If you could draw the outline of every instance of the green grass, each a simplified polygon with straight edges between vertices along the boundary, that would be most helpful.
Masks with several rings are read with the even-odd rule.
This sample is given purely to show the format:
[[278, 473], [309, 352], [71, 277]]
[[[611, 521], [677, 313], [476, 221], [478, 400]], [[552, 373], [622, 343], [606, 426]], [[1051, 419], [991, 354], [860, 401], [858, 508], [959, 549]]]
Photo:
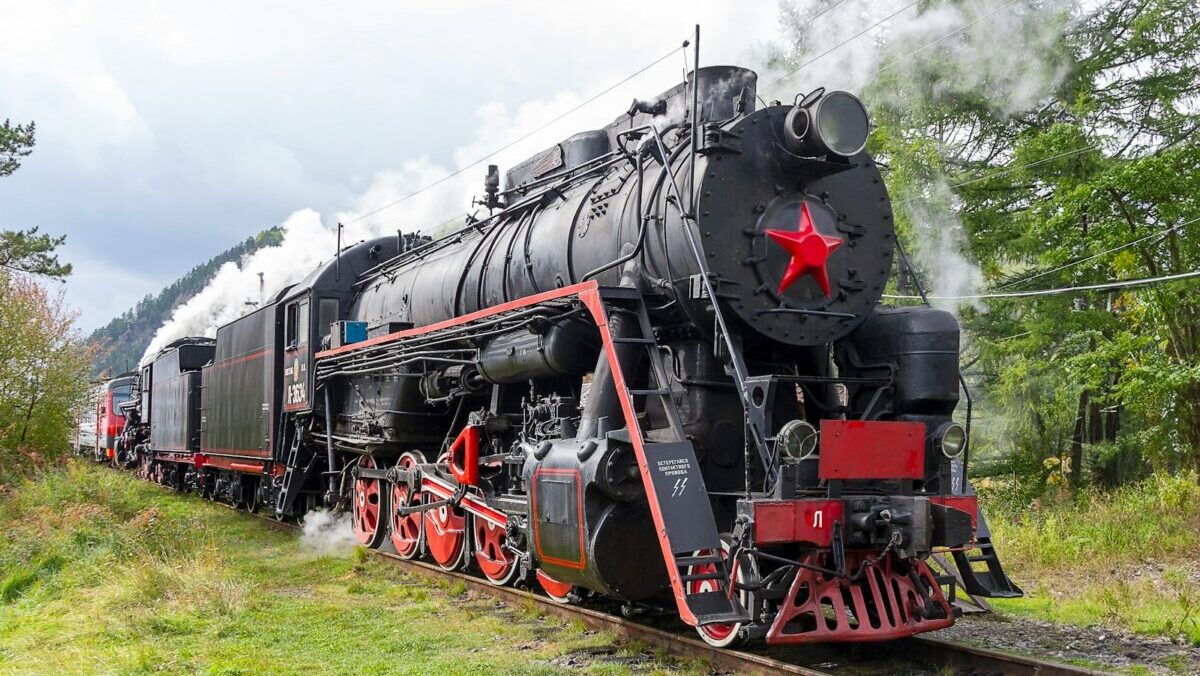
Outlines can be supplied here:
[[984, 496], [994, 540], [1011, 577], [1028, 592], [1024, 599], [998, 600], [993, 604], [1002, 611], [1080, 625], [1105, 624], [1150, 634], [1185, 637], [1200, 645], [1200, 496], [1200, 486], [1194, 473], [1176, 476], [1160, 475], [1111, 492], [1086, 491], [1075, 497], [1021, 504], [998, 493]]
[[[106, 469], [76, 463], [18, 487], [0, 500], [0, 673], [413, 673], [559, 673], [554, 660], [565, 655], [628, 651], [612, 637], [519, 609], [497, 609], [488, 598], [474, 596], [460, 585], [446, 585], [408, 574], [397, 567], [352, 549], [340, 555], [319, 555], [308, 551], [294, 535], [271, 530], [256, 520], [188, 496], [179, 496]], [[590, 656], [585, 673], [626, 674], [629, 665]], [[670, 672], [684, 670], [684, 666], [661, 659], [647, 666]]]

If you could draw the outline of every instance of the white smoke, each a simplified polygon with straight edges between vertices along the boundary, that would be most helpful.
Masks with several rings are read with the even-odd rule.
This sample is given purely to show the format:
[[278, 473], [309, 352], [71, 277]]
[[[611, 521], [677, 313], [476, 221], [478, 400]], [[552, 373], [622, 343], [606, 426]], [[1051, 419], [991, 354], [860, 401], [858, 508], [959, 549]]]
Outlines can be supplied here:
[[983, 287], [983, 275], [977, 263], [971, 256], [967, 234], [954, 210], [955, 199], [951, 187], [941, 178], [934, 180], [928, 196], [896, 204], [910, 220], [915, 238], [915, 255], [921, 267], [923, 278], [929, 280], [930, 288], [925, 289], [935, 307], [957, 314], [962, 304], [969, 304], [981, 313], [988, 309], [979, 299], [951, 300], [947, 298], [977, 295]]
[[[285, 287], [303, 278], [323, 261], [335, 255], [337, 222], [344, 223], [343, 246], [376, 236], [418, 232], [438, 236], [453, 227], [462, 227], [467, 213], [483, 209], [471, 206], [472, 198], [481, 197], [486, 164], [498, 164], [502, 171], [578, 131], [603, 127], [627, 109], [630, 99], [655, 95], [678, 81], [678, 74], [665, 64], [611, 91], [577, 111], [566, 114], [587, 99], [574, 91], [561, 92], [549, 98], [526, 102], [512, 111], [493, 101], [476, 110], [478, 125], [469, 141], [453, 151], [455, 169], [470, 167], [458, 175], [424, 157], [403, 162], [398, 169], [376, 173], [366, 190], [343, 211], [324, 216], [308, 208], [295, 212], [283, 222], [284, 235], [281, 245], [261, 249], [237, 262], [226, 264], [202, 291], [174, 310], [169, 320], [157, 331], [141, 359], [144, 363], [171, 341], [187, 336], [215, 336], [216, 328], [253, 310], [253, 304], [268, 300]], [[489, 156], [498, 146], [504, 149]], [[263, 274], [261, 293], [259, 273]]]
[[[1073, 19], [1077, 2], [1066, 0], [977, 0], [970, 2], [936, 1], [908, 7], [910, 0], [883, 0], [867, 3], [821, 0], [800, 2], [790, 1], [781, 4], [782, 21], [790, 43], [769, 47], [765, 55], [774, 65], [760, 76], [760, 92], [789, 103], [797, 95], [821, 87], [847, 90], [864, 97], [869, 108], [883, 106], [916, 114], [925, 101], [983, 94], [984, 103], [1005, 116], [1030, 109], [1048, 97], [1068, 72], [1069, 60], [1060, 50], [1061, 37]], [[912, 223], [915, 240], [913, 250], [914, 264], [928, 276], [929, 294], [937, 296], [969, 296], [981, 293], [983, 274], [971, 255], [967, 234], [957, 214], [958, 201], [943, 176], [933, 175], [923, 193], [894, 203]], [[948, 300], [934, 303], [957, 314], [962, 302]], [[964, 139], [935, 138], [945, 152]], [[976, 299], [969, 304], [982, 311], [987, 308]], [[886, 22], [857, 35], [888, 16]]]
[[331, 554], [349, 551], [358, 544], [354, 535], [350, 515], [346, 512], [336, 513], [319, 509], [307, 513], [304, 518], [301, 541], [304, 546], [320, 554]]
[[[904, 106], [914, 87], [929, 86], [932, 70], [941, 74], [932, 84], [940, 94], [973, 91], [984, 84], [992, 94], [988, 99], [1006, 111], [1028, 107], [1058, 82], [1065, 70], [1053, 50], [1067, 16], [1068, 0], [1022, 0], [1007, 8], [1004, 0], [917, 5], [790, 75], [784, 72], [837, 46], [868, 26], [905, 6], [908, 0], [882, 0], [870, 3], [842, 2], [811, 23], [805, 20], [837, 0], [816, 2], [784, 2], [781, 22], [792, 43], [764, 48], [777, 54], [803, 46], [802, 55], [787, 68], [758, 67], [761, 98], [791, 101], [796, 93], [822, 86], [860, 93], [885, 67], [890, 87], [874, 94], [889, 105]], [[469, 166], [514, 139], [521, 139], [486, 160], [505, 169], [575, 132], [602, 127], [626, 110], [630, 99], [654, 96], [682, 79], [678, 64], [668, 61], [560, 120], [542, 126], [584, 102], [585, 97], [572, 90], [522, 104], [513, 110], [495, 102], [479, 107], [473, 137], [453, 152], [453, 167], [444, 167], [424, 157], [404, 162], [397, 169], [376, 173], [365, 192], [340, 213], [322, 215], [305, 208], [285, 219], [283, 242], [223, 267], [205, 289], [178, 308], [151, 341], [142, 360], [148, 359], [171, 340], [190, 335], [215, 335], [216, 327], [237, 318], [298, 280], [334, 254], [337, 221], [346, 223], [343, 245], [398, 230], [436, 235], [463, 219], [474, 196], [481, 196], [485, 162], [451, 178], [452, 171]], [[926, 259], [933, 250], [920, 245], [916, 253], [924, 268], [949, 277], [933, 281], [934, 288], [972, 292], [981, 278], [964, 246], [961, 262]], [[935, 218], [914, 218], [930, 227], [929, 242], [962, 242], [961, 224], [948, 212]], [[404, 202], [379, 210], [436, 181], [435, 186]], [[939, 43], [934, 42], [960, 28], [961, 32]], [[681, 116], [679, 110], [667, 112], [670, 119]]]
[[892, 102], [907, 103], [911, 87], [932, 86], [940, 93], [976, 92], [981, 86], [989, 92], [989, 102], [1008, 113], [1026, 109], [1042, 98], [1066, 75], [1066, 63], [1058, 51], [1062, 34], [1071, 19], [1074, 0], [974, 0], [970, 2], [937, 1], [912, 5], [911, 0], [879, 0], [869, 3], [828, 0], [785, 0], [781, 5], [781, 22], [789, 37], [786, 45], [768, 45], [761, 58], [774, 60], [774, 64], [760, 73], [759, 94], [790, 102], [797, 92], [807, 92], [819, 86], [859, 93], [883, 75], [895, 79], [894, 88], [881, 94], [894, 96]]
[[[314, 211], [306, 209], [294, 213], [282, 225], [284, 236], [280, 246], [263, 248], [238, 263], [225, 263], [206, 287], [174, 311], [169, 321], [156, 332], [143, 357], [143, 361], [154, 355], [166, 344], [180, 337], [200, 335], [214, 336], [216, 327], [247, 313], [289, 284], [294, 283], [334, 250], [334, 234], [322, 225], [319, 215]], [[259, 273], [263, 274], [260, 287]]]

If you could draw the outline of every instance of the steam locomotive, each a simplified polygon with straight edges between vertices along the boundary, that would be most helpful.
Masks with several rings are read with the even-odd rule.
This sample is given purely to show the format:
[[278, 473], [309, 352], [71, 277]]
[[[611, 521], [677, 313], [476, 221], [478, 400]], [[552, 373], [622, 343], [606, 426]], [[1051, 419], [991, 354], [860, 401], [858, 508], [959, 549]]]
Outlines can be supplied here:
[[[148, 479], [289, 519], [319, 507], [349, 509], [358, 541], [451, 569], [475, 569], [494, 584], [536, 585], [564, 604], [605, 598], [629, 610], [675, 613], [714, 647], [763, 638], [769, 644], [890, 639], [949, 626], [956, 588], [981, 596], [1019, 595], [1000, 567], [966, 475], [968, 433], [953, 417], [960, 400], [959, 329], [953, 315], [928, 307], [881, 307], [896, 248], [892, 209], [880, 170], [865, 148], [870, 123], [864, 106], [848, 92], [818, 90], [787, 104], [756, 105], [756, 73], [737, 67], [707, 67], [654, 99], [636, 101], [608, 127], [576, 134], [506, 171], [489, 166], [480, 204], [489, 214], [440, 239], [400, 233], [354, 244], [252, 312], [218, 329], [215, 337], [177, 340], [140, 368], [125, 430], [128, 463]], [[934, 574], [926, 560], [937, 551], [953, 555], [958, 575]]]

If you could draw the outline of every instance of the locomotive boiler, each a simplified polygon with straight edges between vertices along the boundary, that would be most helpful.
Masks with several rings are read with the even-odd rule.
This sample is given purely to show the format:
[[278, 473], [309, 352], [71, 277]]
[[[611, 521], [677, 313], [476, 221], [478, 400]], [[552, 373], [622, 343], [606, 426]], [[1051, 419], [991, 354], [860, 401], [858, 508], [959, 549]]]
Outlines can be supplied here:
[[[653, 99], [638, 100], [608, 126], [569, 137], [506, 171], [489, 167], [479, 205], [489, 213], [438, 239], [399, 233], [350, 246], [264, 307], [218, 331], [213, 361], [203, 368], [200, 445], [187, 459], [146, 449], [147, 462], [186, 462], [176, 483], [226, 493], [287, 518], [322, 504], [349, 509], [359, 541], [451, 569], [474, 568], [495, 584], [537, 584], [558, 601], [615, 598], [630, 612], [674, 612], [715, 646], [764, 637], [768, 643], [887, 639], [952, 624], [955, 587], [980, 595], [1018, 595], [1000, 567], [966, 476], [967, 432], [954, 417], [960, 397], [958, 325], [952, 315], [928, 307], [881, 307], [897, 248], [891, 203], [878, 167], [866, 148], [868, 112], [851, 93], [820, 90], [760, 107], [752, 70], [709, 66]], [[936, 550], [954, 555], [959, 577], [934, 574], [925, 561]]]

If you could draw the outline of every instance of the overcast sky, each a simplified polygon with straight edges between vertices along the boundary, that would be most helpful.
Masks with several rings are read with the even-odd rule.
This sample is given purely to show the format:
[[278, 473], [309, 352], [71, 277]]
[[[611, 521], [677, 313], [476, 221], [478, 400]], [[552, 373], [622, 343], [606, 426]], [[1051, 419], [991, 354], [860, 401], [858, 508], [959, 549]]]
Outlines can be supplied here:
[[[80, 326], [89, 331], [234, 243], [309, 207], [330, 224], [338, 214], [360, 213], [480, 156], [647, 64], [688, 37], [694, 23], [702, 24], [702, 64], [747, 63], [756, 47], [778, 38], [775, 3], [657, 2], [431, 2], [23, 2], [0, 0], [0, 118], [37, 122], [37, 147], [18, 172], [0, 182], [0, 229], [39, 225], [45, 232], [69, 235], [63, 255], [76, 269], [66, 286], [68, 301], [81, 312]], [[524, 154], [617, 117], [633, 95], [651, 96], [680, 80], [684, 62], [671, 58], [623, 88], [513, 150]], [[483, 168], [468, 173], [472, 184], [482, 182]]]

